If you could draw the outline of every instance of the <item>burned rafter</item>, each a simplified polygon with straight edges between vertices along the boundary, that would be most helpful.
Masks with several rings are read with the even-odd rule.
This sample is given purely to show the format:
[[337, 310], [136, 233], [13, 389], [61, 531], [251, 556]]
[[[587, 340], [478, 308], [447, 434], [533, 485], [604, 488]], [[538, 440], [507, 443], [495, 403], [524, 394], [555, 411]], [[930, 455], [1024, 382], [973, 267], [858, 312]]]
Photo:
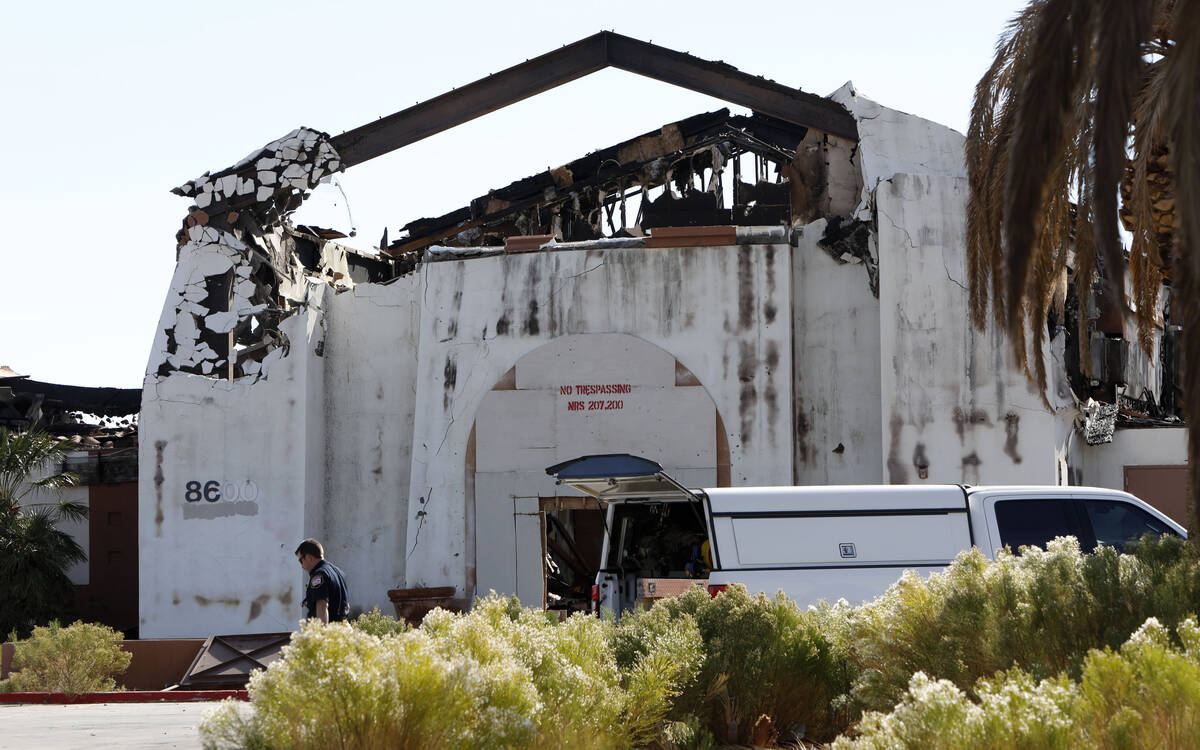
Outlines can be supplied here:
[[[472, 201], [470, 205], [439, 217], [415, 220], [402, 228], [407, 233], [386, 249], [391, 253], [415, 250], [438, 242], [457, 246], [499, 243], [511, 235], [549, 233], [569, 242], [603, 237], [606, 224], [612, 237], [626, 233], [630, 217], [622, 215], [619, 230], [614, 223], [627, 198], [639, 197], [638, 217], [631, 223], [643, 227], [718, 224], [786, 224], [791, 220], [790, 187], [783, 176], [796, 156], [795, 148], [806, 137], [807, 129], [761, 115], [734, 116], [724, 109], [687, 118], [495, 190]], [[707, 171], [711, 181], [718, 180], [726, 164], [735, 163], [742, 154], [752, 154], [761, 165], [771, 165], [776, 180], [741, 181], [735, 169], [734, 205], [727, 205], [716, 184], [695, 188], [692, 182]], [[677, 199], [668, 188], [652, 200], [647, 191], [663, 187], [672, 188], [681, 195]]]
[[331, 142], [347, 168], [605, 68], [613, 67], [700, 92], [801, 127], [813, 127], [848, 140], [857, 140], [857, 125], [847, 111], [836, 102], [741, 71], [723, 62], [706, 60], [610, 32], [601, 32], [332, 138]]

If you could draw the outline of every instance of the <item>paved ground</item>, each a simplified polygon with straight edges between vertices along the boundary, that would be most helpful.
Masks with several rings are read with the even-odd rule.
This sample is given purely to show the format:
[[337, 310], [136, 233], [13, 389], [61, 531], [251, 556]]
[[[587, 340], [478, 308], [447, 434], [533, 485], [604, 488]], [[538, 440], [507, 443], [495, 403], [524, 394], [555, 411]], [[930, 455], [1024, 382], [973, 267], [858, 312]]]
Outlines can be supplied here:
[[0, 704], [0, 750], [64, 750], [70, 748], [93, 750], [134, 750], [171, 748], [198, 750], [202, 747], [198, 731], [199, 722], [216, 704], [212, 702], [190, 702], [186, 703], [127, 703], [60, 705], [36, 705]]

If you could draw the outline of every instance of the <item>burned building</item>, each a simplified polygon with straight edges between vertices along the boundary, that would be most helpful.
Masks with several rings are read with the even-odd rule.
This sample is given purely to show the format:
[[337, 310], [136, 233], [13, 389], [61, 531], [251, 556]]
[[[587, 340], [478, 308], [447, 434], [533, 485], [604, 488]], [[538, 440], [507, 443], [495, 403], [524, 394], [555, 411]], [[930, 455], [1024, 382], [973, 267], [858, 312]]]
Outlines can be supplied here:
[[[75, 588], [75, 612], [81, 619], [106, 624], [133, 637], [138, 631], [138, 412], [142, 395], [139, 389], [75, 386], [39, 381], [0, 365], [0, 427], [15, 432], [38, 428], [68, 444], [64, 462], [43, 469], [53, 472], [69, 472], [76, 477], [75, 485], [62, 489], [58, 497], [88, 506], [88, 519], [65, 523], [62, 530], [72, 535], [88, 557], [66, 571]], [[24, 502], [43, 503], [56, 498], [32, 493]]]
[[[848, 85], [821, 98], [734, 69], [605, 32], [339, 136], [300, 128], [228, 168], [190, 181], [176, 191], [193, 202], [177, 239], [178, 262], [147, 371], [141, 417], [141, 634], [154, 637], [289, 629], [300, 615], [291, 551], [302, 537], [317, 536], [349, 577], [353, 604], [389, 608], [388, 589], [449, 586], [460, 605], [489, 590], [518, 594], [526, 604], [567, 602], [595, 564], [599, 511], [546, 476], [545, 467], [580, 455], [622, 451], [652, 458], [689, 485], [714, 486], [896, 482], [1113, 484], [1112, 468], [1142, 450], [1164, 465], [1182, 464], [1182, 428], [1121, 437], [1128, 445], [1087, 446], [1087, 426], [1103, 440], [1121, 415], [1085, 404], [1131, 392], [1160, 411], [1140, 416], [1159, 426], [1173, 424], [1166, 401], [1171, 369], [1135, 347], [1100, 343], [1100, 368], [1072, 364], [1061, 319], [1046, 347], [1052, 374], [1044, 392], [1013, 365], [1002, 333], [971, 328], [966, 311], [964, 137], [946, 127], [872, 103]], [[339, 245], [337, 232], [290, 224], [289, 213], [328, 175], [608, 65], [723, 98], [750, 114], [721, 110], [683, 119], [482, 195], [451, 214], [409, 222], [402, 235], [370, 255]]]

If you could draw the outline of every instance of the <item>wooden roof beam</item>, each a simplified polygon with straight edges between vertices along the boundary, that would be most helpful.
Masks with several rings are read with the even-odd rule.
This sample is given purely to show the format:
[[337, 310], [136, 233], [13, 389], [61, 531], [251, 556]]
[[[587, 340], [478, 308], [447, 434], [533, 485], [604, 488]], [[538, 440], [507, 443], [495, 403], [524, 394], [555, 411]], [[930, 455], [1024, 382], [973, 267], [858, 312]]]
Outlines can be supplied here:
[[841, 106], [829, 100], [758, 77], [749, 75], [721, 62], [709, 61], [610, 32], [602, 32], [331, 138], [344, 166], [353, 166], [604, 68], [614, 67], [713, 96], [777, 118], [857, 141], [856, 122]]

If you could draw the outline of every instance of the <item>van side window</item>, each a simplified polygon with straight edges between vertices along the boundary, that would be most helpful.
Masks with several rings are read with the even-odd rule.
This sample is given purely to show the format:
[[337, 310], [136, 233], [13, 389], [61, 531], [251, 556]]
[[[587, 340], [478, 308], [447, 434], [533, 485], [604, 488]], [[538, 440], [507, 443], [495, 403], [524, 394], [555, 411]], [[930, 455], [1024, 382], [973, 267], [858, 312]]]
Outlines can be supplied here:
[[1124, 502], [1104, 500], [1088, 500], [1083, 503], [1093, 528], [1097, 544], [1106, 544], [1122, 552], [1127, 541], [1138, 539], [1147, 533], [1157, 536], [1166, 533], [1174, 535], [1175, 532], [1164, 523], [1141, 509]]
[[995, 513], [1002, 545], [1007, 545], [1016, 553], [1021, 546], [1036, 546], [1044, 549], [1048, 542], [1059, 536], [1073, 535], [1078, 538], [1079, 532], [1068, 504], [1060, 499], [1031, 499], [1027, 500], [1007, 500], [995, 502]]

